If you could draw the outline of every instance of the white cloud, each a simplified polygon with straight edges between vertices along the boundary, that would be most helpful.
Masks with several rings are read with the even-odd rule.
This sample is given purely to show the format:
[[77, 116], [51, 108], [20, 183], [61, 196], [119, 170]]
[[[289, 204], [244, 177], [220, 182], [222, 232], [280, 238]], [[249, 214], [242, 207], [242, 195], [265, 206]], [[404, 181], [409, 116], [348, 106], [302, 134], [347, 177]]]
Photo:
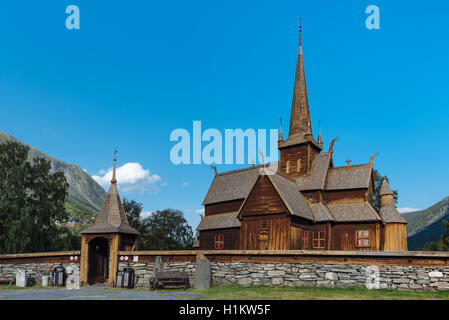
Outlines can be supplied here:
[[191, 184], [190, 182], [184, 182], [183, 181], [182, 186], [187, 186]]
[[[156, 174], [152, 174], [149, 170], [144, 169], [139, 163], [127, 163], [117, 168], [116, 173], [117, 183], [119, 187], [123, 187], [123, 191], [131, 191], [136, 190], [142, 192], [155, 189], [155, 183], [161, 180], [160, 176]], [[105, 188], [109, 186], [112, 179], [112, 168], [109, 168], [107, 172], [104, 170], [100, 170], [99, 174], [100, 172], [104, 172], [103, 176], [99, 175], [93, 175], [92, 178], [98, 183]]]
[[162, 182], [164, 183], [159, 184], [164, 187], [168, 185], [168, 183], [166, 182]]
[[154, 212], [155, 211], [144, 211], [142, 212], [141, 213], [141, 218], [145, 218], [152, 215]]
[[199, 209], [195, 211], [197, 214], [204, 214], [205, 210], [204, 212], [204, 208], [200, 209]]
[[418, 211], [422, 209], [412, 208], [405, 207], [403, 208], [397, 208], [397, 209], [401, 214], [404, 213], [416, 211]]

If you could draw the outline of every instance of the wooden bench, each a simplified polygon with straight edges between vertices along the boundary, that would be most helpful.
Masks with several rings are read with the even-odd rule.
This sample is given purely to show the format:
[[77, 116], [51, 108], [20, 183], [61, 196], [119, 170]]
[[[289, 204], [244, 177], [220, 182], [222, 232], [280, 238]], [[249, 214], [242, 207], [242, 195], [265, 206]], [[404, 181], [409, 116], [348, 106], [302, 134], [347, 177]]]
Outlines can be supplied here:
[[155, 277], [150, 279], [150, 290], [155, 290], [156, 288], [175, 287], [184, 287], [184, 290], [190, 287], [189, 277], [186, 272], [176, 272], [170, 271], [172, 272], [158, 272]]
[[12, 285], [10, 284], [15, 284], [16, 279], [15, 278], [11, 278], [9, 279], [0, 279], [0, 284], [7, 284]]

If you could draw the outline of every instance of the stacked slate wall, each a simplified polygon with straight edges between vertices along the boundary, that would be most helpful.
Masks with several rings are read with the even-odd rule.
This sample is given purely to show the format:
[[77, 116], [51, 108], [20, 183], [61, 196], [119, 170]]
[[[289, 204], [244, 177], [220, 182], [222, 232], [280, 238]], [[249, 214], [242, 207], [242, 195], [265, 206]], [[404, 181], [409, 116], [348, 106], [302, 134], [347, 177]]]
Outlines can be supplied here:
[[[251, 285], [284, 286], [298, 287], [307, 286], [345, 287], [358, 286], [367, 287], [371, 289], [434, 290], [449, 290], [449, 267], [399, 266], [374, 266], [335, 264], [268, 263], [228, 262], [211, 262], [212, 284], [221, 285], [229, 285], [233, 284], [246, 286]], [[135, 287], [149, 287], [150, 278], [154, 277], [155, 262], [131, 262], [129, 263], [120, 263], [117, 281], [117, 285], [121, 283], [121, 271], [125, 268], [132, 268], [135, 272]], [[195, 262], [163, 262], [163, 271], [184, 271], [189, 275], [191, 286], [193, 286], [195, 275]]]

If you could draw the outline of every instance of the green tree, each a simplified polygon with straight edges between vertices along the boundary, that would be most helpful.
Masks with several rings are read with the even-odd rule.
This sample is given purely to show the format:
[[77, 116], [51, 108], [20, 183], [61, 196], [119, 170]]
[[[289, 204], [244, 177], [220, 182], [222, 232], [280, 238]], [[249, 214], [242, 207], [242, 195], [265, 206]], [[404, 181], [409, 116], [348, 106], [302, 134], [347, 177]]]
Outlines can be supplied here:
[[426, 243], [422, 248], [421, 248], [417, 250], [432, 251], [449, 251], [449, 220], [443, 220], [442, 223], [444, 230], [445, 228], [445, 233], [443, 234], [439, 240]]
[[181, 211], [171, 209], [159, 210], [144, 218], [141, 217], [142, 209], [142, 204], [134, 200], [129, 200], [124, 197], [123, 202], [124, 209], [130, 226], [138, 230], [140, 234], [139, 239], [139, 250], [172, 250], [191, 249], [194, 241], [192, 229], [188, 224]]
[[[374, 191], [373, 198], [373, 205], [379, 212], [380, 208], [380, 191], [383, 180], [386, 179], [389, 183], [389, 180], [387, 176], [382, 176], [377, 169], [373, 169], [374, 190]], [[395, 204], [396, 206], [398, 203], [398, 190], [392, 190]]]
[[146, 249], [151, 250], [175, 250], [192, 249], [194, 241], [192, 228], [188, 224], [181, 211], [172, 209], [166, 209], [164, 210], [155, 212], [146, 218], [144, 220], [148, 234], [146, 245]]
[[63, 233], [68, 231], [58, 227], [56, 223], [67, 219], [67, 214], [64, 205], [67, 193], [68, 184], [62, 172], [50, 173], [51, 163], [42, 158], [34, 158], [31, 164], [27, 159], [29, 147], [16, 142], [7, 142], [0, 145], [0, 253], [12, 253], [35, 252], [53, 250], [58, 250], [65, 247]]

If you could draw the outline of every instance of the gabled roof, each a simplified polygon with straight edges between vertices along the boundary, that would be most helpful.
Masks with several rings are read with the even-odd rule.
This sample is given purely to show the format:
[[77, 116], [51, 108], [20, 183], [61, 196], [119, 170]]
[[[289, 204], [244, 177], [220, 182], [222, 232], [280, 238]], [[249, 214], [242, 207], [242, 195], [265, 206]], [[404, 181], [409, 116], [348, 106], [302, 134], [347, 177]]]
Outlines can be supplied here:
[[267, 176], [273, 184], [277, 191], [279, 195], [289, 210], [291, 214], [297, 216], [310, 220], [314, 220], [312, 212], [307, 202], [304, 198], [302, 194], [298, 190], [294, 181], [289, 178], [279, 174], [274, 174], [272, 175], [267, 175]]
[[205, 230], [227, 228], [240, 227], [240, 221], [237, 217], [238, 213], [236, 210], [236, 212], [232, 212], [216, 214], [208, 215], [203, 217], [200, 223], [197, 228], [198, 231]]
[[329, 209], [336, 222], [351, 222], [374, 221], [380, 221], [381, 219], [373, 207], [367, 202], [362, 202], [358, 203], [332, 204], [326, 204]]
[[203, 202], [203, 205], [219, 202], [241, 199], [247, 198], [246, 197], [258, 176], [259, 175], [261, 166], [255, 166], [253, 167], [221, 173], [215, 176]]
[[325, 184], [328, 171], [330, 163], [331, 156], [328, 152], [316, 154], [313, 160], [310, 175], [306, 176], [298, 177], [296, 178], [296, 182], [298, 189], [302, 191], [311, 190], [320, 190], [324, 189]]
[[328, 170], [327, 181], [325, 186], [325, 190], [335, 190], [354, 189], [358, 189], [369, 188], [369, 185], [372, 172], [372, 166], [369, 162], [368, 164], [364, 164], [358, 165], [331, 168]]
[[113, 177], [111, 181], [111, 185], [105, 199], [94, 225], [80, 232], [83, 234], [92, 233], [125, 233], [139, 235], [138, 231], [131, 227], [130, 227], [117, 189], [116, 170], [116, 159], [114, 156], [114, 162]]
[[319, 203], [311, 203], [310, 206], [313, 216], [314, 221], [316, 222], [335, 221], [335, 219], [332, 215], [329, 209], [325, 204]]

